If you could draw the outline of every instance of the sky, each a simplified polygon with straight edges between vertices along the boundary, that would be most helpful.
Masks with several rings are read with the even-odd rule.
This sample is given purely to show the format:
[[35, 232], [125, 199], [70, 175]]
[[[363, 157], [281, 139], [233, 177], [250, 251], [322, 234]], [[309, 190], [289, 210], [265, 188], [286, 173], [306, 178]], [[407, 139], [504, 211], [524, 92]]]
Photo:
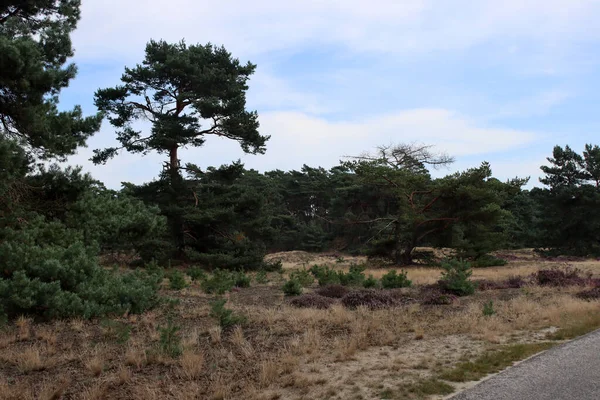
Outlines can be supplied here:
[[[540, 167], [558, 143], [582, 151], [585, 143], [600, 144], [600, 91], [600, 0], [302, 0], [234, 0], [178, 0], [162, 1], [82, 0], [82, 19], [72, 37], [79, 74], [61, 94], [61, 108], [80, 104], [86, 114], [96, 113], [92, 98], [96, 89], [117, 86], [125, 66], [134, 66], [143, 60], [145, 44], [151, 39], [222, 45], [243, 63], [250, 61], [258, 66], [249, 83], [247, 108], [258, 112], [262, 135], [271, 135], [265, 155], [244, 155], [237, 143], [218, 138], [209, 138], [203, 147], [186, 149], [179, 154], [183, 163], [191, 162], [201, 167], [217, 166], [241, 159], [247, 167], [261, 171], [301, 169], [302, 165], [332, 167], [345, 157], [357, 155], [381, 145], [397, 143], [423, 143], [457, 158], [449, 170], [436, 172], [441, 175], [490, 162], [495, 178], [531, 177], [530, 184], [539, 186]], [[144, 183], [158, 177], [165, 156], [122, 153], [100, 167], [89, 162], [93, 149], [115, 145], [115, 131], [106, 120], [98, 133], [67, 163], [80, 166], [109, 187], [119, 189], [122, 182]]]

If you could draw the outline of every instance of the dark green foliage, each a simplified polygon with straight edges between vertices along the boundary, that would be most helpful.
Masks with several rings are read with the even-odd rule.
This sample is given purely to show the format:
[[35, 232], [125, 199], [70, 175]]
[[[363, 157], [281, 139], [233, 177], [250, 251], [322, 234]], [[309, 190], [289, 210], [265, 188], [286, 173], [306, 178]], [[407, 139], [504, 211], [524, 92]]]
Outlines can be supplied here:
[[359, 307], [366, 307], [372, 309], [379, 309], [393, 307], [398, 305], [398, 301], [388, 292], [384, 291], [370, 290], [359, 290], [348, 293], [340, 300], [345, 307], [353, 309]]
[[219, 269], [215, 269], [209, 278], [206, 278], [201, 284], [202, 289], [207, 293], [212, 294], [223, 294], [226, 292], [231, 290], [235, 285], [235, 280], [233, 274], [229, 271]]
[[169, 285], [170, 289], [175, 290], [181, 290], [187, 287], [188, 285], [185, 278], [185, 274], [182, 272], [178, 270], [172, 270], [168, 275], [169, 281]]
[[205, 271], [201, 268], [196, 266], [192, 267], [191, 267], [186, 270], [187, 275], [194, 281], [202, 281], [206, 279], [207, 275]]
[[313, 294], [305, 294], [293, 298], [290, 302], [291, 305], [300, 308], [328, 309], [331, 305], [335, 303], [335, 300], [331, 298]]
[[173, 323], [172, 317], [169, 317], [165, 326], [160, 326], [157, 328], [160, 334], [159, 343], [159, 347], [162, 352], [167, 355], [171, 357], [177, 357], [181, 355], [183, 351], [181, 340], [180, 332], [181, 328]]
[[286, 281], [282, 288], [283, 291], [286, 296], [297, 296], [301, 294], [303, 290], [303, 288], [301, 284], [297, 280], [291, 279], [287, 281]]
[[442, 262], [441, 266], [443, 270], [441, 279], [438, 283], [442, 289], [458, 296], [465, 296], [473, 294], [475, 291], [475, 284], [469, 279], [472, 274], [471, 264], [461, 259], [448, 259]]
[[211, 302], [211, 310], [210, 315], [218, 320], [221, 327], [225, 329], [228, 328], [245, 323], [246, 319], [244, 316], [235, 314], [232, 310], [225, 308], [225, 305], [227, 301], [226, 299], [216, 299]]
[[364, 271], [367, 267], [360, 265], [351, 265], [347, 274], [342, 271], [338, 271], [339, 280], [341, 285], [348, 286], [361, 286], [365, 278]]
[[473, 268], [481, 268], [499, 266], [503, 266], [507, 264], [508, 263], [506, 260], [489, 255], [485, 255], [476, 259], [471, 263]]
[[12, 138], [34, 155], [42, 158], [61, 157], [74, 154], [78, 146], [83, 146], [88, 138], [99, 129], [101, 120], [100, 115], [84, 118], [80, 107], [76, 106], [70, 111], [58, 111], [58, 95], [76, 75], [77, 70], [74, 64], [66, 64], [68, 58], [73, 56], [70, 35], [75, 28], [80, 17], [80, 0], [43, 0], [15, 1], [2, 2], [0, 6], [0, 104], [0, 139]]
[[233, 273], [234, 287], [245, 288], [250, 287], [251, 283], [251, 278], [242, 271], [237, 271]]
[[[257, 67], [250, 63], [243, 65], [224, 48], [207, 45], [188, 45], [183, 41], [174, 44], [152, 40], [146, 45], [144, 61], [133, 68], [126, 68], [119, 86], [98, 90], [95, 95], [95, 104], [117, 130], [116, 135], [121, 147], [114, 147], [95, 151], [94, 162], [103, 163], [123, 149], [129, 152], [145, 154], [152, 151], [167, 155], [166, 169], [158, 181], [148, 185], [151, 202], [158, 203], [169, 222], [171, 238], [179, 256], [193, 254], [193, 260], [211, 267], [230, 268], [252, 268], [254, 263], [259, 264], [265, 249], [258, 242], [247, 240], [248, 235], [238, 224], [227, 226], [228, 222], [242, 216], [252, 216], [251, 208], [260, 206], [261, 193], [221, 185], [213, 185], [194, 164], [180, 165], [179, 149], [189, 147], [201, 147], [209, 134], [237, 141], [245, 153], [264, 153], [268, 136], [260, 136], [257, 112], [246, 111], [247, 81]], [[152, 126], [149, 134], [136, 130], [135, 122], [141, 119], [151, 120]], [[184, 167], [192, 179], [185, 180], [181, 172]], [[219, 181], [228, 178], [225, 174], [216, 174]], [[232, 171], [239, 170], [238, 165], [232, 165]], [[250, 214], [246, 215], [241, 211], [247, 208]]]
[[127, 251], [133, 249], [137, 251], [144, 259], [148, 259], [148, 246], [157, 247], [156, 239], [163, 235], [166, 229], [165, 218], [160, 216], [158, 207], [147, 206], [139, 200], [124, 194], [106, 190], [89, 190], [81, 195], [71, 207], [66, 217], [67, 225], [82, 230], [86, 244], [97, 242], [103, 252]]
[[543, 211], [538, 221], [537, 226], [542, 239], [537, 245], [548, 248], [546, 255], [595, 256], [600, 255], [600, 214], [591, 211], [600, 208], [600, 198], [598, 166], [600, 162], [600, 147], [587, 144], [582, 156], [567, 146], [563, 148], [555, 145], [552, 158], [547, 158], [551, 165], [540, 167], [546, 176], [539, 180], [549, 188], [531, 190], [531, 196], [540, 206]]
[[320, 287], [316, 292], [320, 296], [331, 298], [342, 298], [351, 291], [347, 287], [340, 285], [336, 284], [334, 285], [329, 285]]
[[406, 271], [402, 271], [399, 273], [395, 270], [391, 270], [386, 274], [382, 276], [381, 280], [381, 284], [383, 288], [388, 289], [408, 287], [412, 286], [412, 281], [408, 279]]
[[302, 287], [309, 287], [314, 283], [314, 279], [310, 271], [304, 268], [301, 270], [296, 270], [292, 272], [288, 275], [290, 280], [294, 280], [300, 283]]
[[490, 300], [490, 301], [484, 304], [482, 312], [484, 316], [491, 316], [495, 314], [496, 314], [496, 312], [494, 308], [494, 305], [492, 300]]
[[275, 261], [269, 262], [263, 262], [261, 269], [267, 272], [279, 272], [283, 271], [283, 265], [280, 259]]
[[375, 288], [379, 285], [379, 281], [371, 275], [369, 275], [369, 277], [364, 280], [363, 285], [364, 288]]
[[258, 271], [255, 277], [255, 281], [259, 284], [265, 284], [269, 282], [267, 273], [265, 270], [261, 270], [259, 271]]
[[80, 232], [68, 229], [58, 222], [47, 222], [41, 217], [33, 217], [17, 229], [7, 228], [0, 230], [0, 257], [4, 263], [0, 279], [0, 297], [5, 312], [10, 316], [25, 314], [38, 314], [48, 318], [79, 316], [87, 318], [108, 314], [129, 312], [138, 313], [154, 306], [157, 302], [158, 277], [140, 271], [119, 275], [98, 267], [94, 248], [84, 246]]
[[318, 281], [319, 286], [323, 286], [335, 284], [340, 284], [340, 276], [337, 271], [327, 266], [313, 265], [309, 270], [310, 272]]

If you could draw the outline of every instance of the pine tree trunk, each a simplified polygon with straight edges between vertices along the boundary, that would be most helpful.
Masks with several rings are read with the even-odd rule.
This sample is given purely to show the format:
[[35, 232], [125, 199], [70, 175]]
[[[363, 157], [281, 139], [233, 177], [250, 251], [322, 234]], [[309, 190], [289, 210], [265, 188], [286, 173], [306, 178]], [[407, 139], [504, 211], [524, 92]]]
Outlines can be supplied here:
[[[170, 185], [172, 197], [172, 200], [176, 205], [179, 201], [179, 195], [184, 183], [179, 169], [178, 150], [178, 146], [174, 145], [169, 152], [169, 160], [170, 158], [169, 169]], [[185, 243], [184, 240], [184, 225], [182, 212], [178, 211], [168, 216], [169, 222], [178, 252], [177, 256], [182, 257]]]

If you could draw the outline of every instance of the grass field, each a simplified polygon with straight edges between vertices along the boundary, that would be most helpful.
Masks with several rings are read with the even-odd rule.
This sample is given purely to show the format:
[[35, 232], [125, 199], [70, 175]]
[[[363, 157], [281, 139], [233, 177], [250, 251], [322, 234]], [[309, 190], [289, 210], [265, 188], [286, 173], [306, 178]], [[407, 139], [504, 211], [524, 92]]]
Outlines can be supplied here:
[[[293, 252], [270, 256], [283, 260], [284, 273], [268, 273], [266, 284], [253, 281], [251, 286], [226, 293], [226, 308], [246, 321], [224, 329], [211, 311], [212, 295], [205, 294], [196, 283], [177, 291], [164, 288], [163, 294], [172, 300], [150, 313], [91, 321], [71, 320], [42, 323], [24, 317], [10, 323], [0, 331], [0, 399], [382, 399], [441, 398], [521, 359], [570, 338], [600, 327], [600, 302], [579, 299], [575, 294], [587, 288], [580, 286], [545, 287], [530, 283], [520, 288], [477, 291], [474, 296], [462, 297], [447, 305], [423, 305], [423, 285], [435, 283], [440, 277], [440, 269], [420, 267], [406, 268], [414, 287], [392, 290], [389, 295], [401, 300], [396, 306], [384, 309], [346, 308], [338, 300], [328, 309], [298, 308], [291, 306], [280, 288], [290, 272], [316, 262], [344, 270], [353, 262], [364, 262], [360, 258], [320, 255]], [[544, 261], [527, 251], [508, 253], [510, 261], [506, 266], [474, 270], [473, 280], [497, 281], [516, 276], [527, 278], [540, 269], [566, 267], [566, 260]], [[600, 260], [571, 260], [567, 264], [600, 278]], [[380, 277], [390, 269], [370, 266], [365, 273]], [[305, 292], [317, 289], [316, 284]]]

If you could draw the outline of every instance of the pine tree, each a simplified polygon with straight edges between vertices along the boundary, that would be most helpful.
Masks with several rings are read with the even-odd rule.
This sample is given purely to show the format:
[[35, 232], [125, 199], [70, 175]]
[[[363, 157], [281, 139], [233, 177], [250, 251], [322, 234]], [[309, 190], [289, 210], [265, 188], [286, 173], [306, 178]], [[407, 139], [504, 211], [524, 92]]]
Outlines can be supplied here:
[[63, 157], [74, 153], [77, 147], [84, 145], [87, 139], [100, 128], [101, 116], [83, 117], [81, 108], [77, 106], [71, 111], [58, 111], [58, 94], [75, 76], [77, 71], [74, 64], [66, 65], [68, 58], [73, 55], [70, 34], [75, 28], [80, 16], [80, 0], [7, 0], [0, 5], [0, 96], [0, 134], [3, 138], [16, 140], [21, 145], [25, 146], [31, 154], [42, 158]]
[[[248, 62], [244, 66], [223, 47], [215, 47], [211, 44], [187, 46], [183, 41], [172, 45], [163, 41], [151, 41], [147, 44], [143, 63], [133, 68], [126, 68], [121, 80], [123, 85], [96, 91], [95, 103], [117, 130], [117, 140], [121, 143], [121, 148], [109, 148], [95, 151], [94, 162], [103, 163], [123, 149], [130, 152], [146, 154], [152, 150], [169, 156], [165, 164], [167, 173], [162, 176], [168, 183], [168, 191], [176, 208], [180, 205], [174, 201], [186, 190], [181, 171], [189, 168], [181, 166], [178, 153], [180, 148], [203, 146], [207, 135], [214, 135], [237, 141], [245, 152], [263, 153], [268, 136], [262, 136], [258, 131], [259, 125], [256, 112], [246, 111], [246, 98], [247, 82], [256, 66]], [[183, 250], [185, 226], [180, 210], [176, 209], [164, 213], [168, 218], [179, 249]], [[144, 133], [135, 129], [133, 123], [138, 120], [149, 120], [152, 124], [149, 132]]]

